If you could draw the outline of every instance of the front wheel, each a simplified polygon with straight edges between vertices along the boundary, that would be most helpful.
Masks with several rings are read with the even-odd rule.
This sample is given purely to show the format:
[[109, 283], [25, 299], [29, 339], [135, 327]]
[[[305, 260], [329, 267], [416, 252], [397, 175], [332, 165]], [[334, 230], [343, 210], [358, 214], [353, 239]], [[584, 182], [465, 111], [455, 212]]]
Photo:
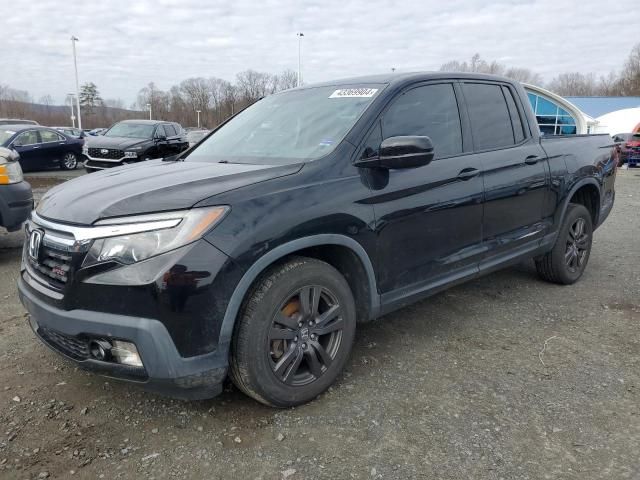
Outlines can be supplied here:
[[354, 300], [349, 286], [342, 275], [330, 265], [317, 259], [296, 257], [285, 263], [273, 268], [263, 276], [248, 294], [235, 327], [230, 363], [232, 381], [246, 394], [267, 405], [283, 408], [303, 404], [313, 399], [326, 390], [337, 378], [349, 356], [355, 335], [356, 313]]
[[61, 169], [66, 170], [75, 170], [78, 164], [78, 159], [75, 153], [71, 152], [68, 152], [63, 155], [62, 161], [60, 165]]
[[582, 205], [570, 203], [568, 207], [563, 224], [560, 229], [555, 245], [551, 251], [536, 260], [536, 268], [540, 276], [547, 281], [566, 285], [575, 283], [582, 275], [588, 262], [592, 244], [593, 226], [590, 212]]

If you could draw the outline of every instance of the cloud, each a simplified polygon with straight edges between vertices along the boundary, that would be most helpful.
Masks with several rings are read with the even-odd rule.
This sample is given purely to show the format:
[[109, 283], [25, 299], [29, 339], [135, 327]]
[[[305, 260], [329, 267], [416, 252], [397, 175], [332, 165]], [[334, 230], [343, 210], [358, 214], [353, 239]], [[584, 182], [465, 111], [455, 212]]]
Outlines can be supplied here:
[[0, 0], [0, 6], [4, 12], [0, 61], [3, 66], [1, 82], [16, 88], [30, 91], [35, 98], [48, 93], [60, 102], [74, 87], [70, 35], [78, 36], [78, 67], [81, 82], [94, 81], [105, 98], [123, 98], [128, 104], [134, 100], [138, 90], [151, 80], [164, 90], [190, 76], [217, 77], [232, 80], [237, 72], [250, 68], [275, 73], [288, 68], [297, 70], [298, 50], [296, 32], [303, 32], [303, 70], [306, 83], [350, 76], [399, 70], [433, 70], [449, 60], [467, 60], [477, 51], [486, 59], [497, 59], [512, 66], [527, 67], [542, 74], [548, 80], [559, 72], [576, 71], [604, 74], [620, 68], [637, 38], [637, 26], [619, 13], [634, 11], [635, 1], [620, 0], [613, 9], [596, 0], [507, 0], [488, 2], [484, 0], [414, 1], [399, 2], [383, 0], [352, 1], [320, 0], [245, 1], [160, 0], [148, 1], [111, 0], [104, 2], [87, 2], [74, 6], [59, 0], [31, 0], [18, 8], [9, 0]]

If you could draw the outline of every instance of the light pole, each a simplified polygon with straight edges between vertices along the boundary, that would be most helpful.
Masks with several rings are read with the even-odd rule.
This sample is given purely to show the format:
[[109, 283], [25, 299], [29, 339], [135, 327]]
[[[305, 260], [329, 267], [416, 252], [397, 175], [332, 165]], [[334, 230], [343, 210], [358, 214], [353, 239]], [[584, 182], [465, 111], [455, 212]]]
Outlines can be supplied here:
[[149, 110], [149, 120], [152, 120], [152, 112], [151, 105], [152, 104], [148, 103], [146, 105]]
[[196, 110], [197, 116], [197, 127], [200, 128], [200, 116], [201, 110]]
[[72, 127], [76, 128], [75, 127], [75, 120], [76, 118], [74, 114], [74, 105], [73, 107], [74, 99], [74, 94], [72, 93], [68, 93], [67, 98], [69, 101], [71, 110], [71, 114], [70, 118], [72, 122]]
[[301, 54], [301, 41], [303, 36], [304, 38], [304, 34], [301, 32], [296, 34], [298, 38], [298, 68], [297, 85], [298, 87], [302, 85], [302, 72], [301, 67], [302, 69]]
[[82, 131], [81, 116], [79, 98], [79, 85], [77, 63], [76, 52], [76, 48], [75, 43], [80, 40], [72, 35], [71, 37], [73, 54], [75, 74], [76, 92], [76, 102], [78, 122], [78, 128]]

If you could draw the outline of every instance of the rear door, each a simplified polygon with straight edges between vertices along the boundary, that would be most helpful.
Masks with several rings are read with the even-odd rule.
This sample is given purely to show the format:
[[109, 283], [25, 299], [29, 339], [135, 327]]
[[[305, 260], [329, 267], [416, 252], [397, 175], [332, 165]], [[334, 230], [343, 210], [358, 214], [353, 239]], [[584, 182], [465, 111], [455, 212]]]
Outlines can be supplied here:
[[517, 94], [510, 86], [487, 82], [463, 81], [460, 86], [465, 98], [465, 104], [472, 134], [474, 150], [483, 167], [484, 175], [485, 201], [483, 215], [483, 246], [486, 250], [480, 267], [488, 268], [509, 258], [517, 256], [537, 246], [549, 227], [543, 220], [543, 211], [545, 199], [549, 186], [549, 175], [546, 155], [538, 141], [533, 139], [526, 125], [524, 113]]
[[166, 156], [173, 155], [179, 153], [179, 144], [180, 140], [176, 133], [175, 128], [172, 124], [163, 124], [164, 128], [167, 138], [167, 143]]
[[452, 82], [425, 84], [408, 89], [393, 100], [369, 135], [362, 152], [365, 157], [376, 155], [382, 140], [390, 137], [408, 135], [425, 135], [430, 137], [434, 145], [435, 158], [430, 164], [417, 168], [398, 170], [382, 170], [370, 169], [365, 173], [373, 194], [367, 202], [374, 205], [378, 235], [378, 258], [379, 284], [382, 294], [382, 302], [391, 305], [419, 294], [423, 291], [475, 273], [481, 253], [481, 229], [483, 188], [480, 162], [467, 151], [458, 104], [459, 100]]
[[58, 164], [63, 156], [66, 149], [68, 148], [67, 143], [67, 139], [62, 135], [54, 130], [46, 129], [38, 129], [40, 137], [40, 151], [42, 166], [52, 166]]

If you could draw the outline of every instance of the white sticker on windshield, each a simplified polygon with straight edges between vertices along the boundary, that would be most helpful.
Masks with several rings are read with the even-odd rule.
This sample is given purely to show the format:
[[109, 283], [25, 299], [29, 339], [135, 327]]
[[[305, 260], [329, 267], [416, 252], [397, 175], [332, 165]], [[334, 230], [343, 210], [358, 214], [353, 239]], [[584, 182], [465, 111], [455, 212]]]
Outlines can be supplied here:
[[378, 89], [371, 88], [350, 88], [348, 89], [339, 89], [334, 91], [328, 98], [367, 98], [374, 96]]

